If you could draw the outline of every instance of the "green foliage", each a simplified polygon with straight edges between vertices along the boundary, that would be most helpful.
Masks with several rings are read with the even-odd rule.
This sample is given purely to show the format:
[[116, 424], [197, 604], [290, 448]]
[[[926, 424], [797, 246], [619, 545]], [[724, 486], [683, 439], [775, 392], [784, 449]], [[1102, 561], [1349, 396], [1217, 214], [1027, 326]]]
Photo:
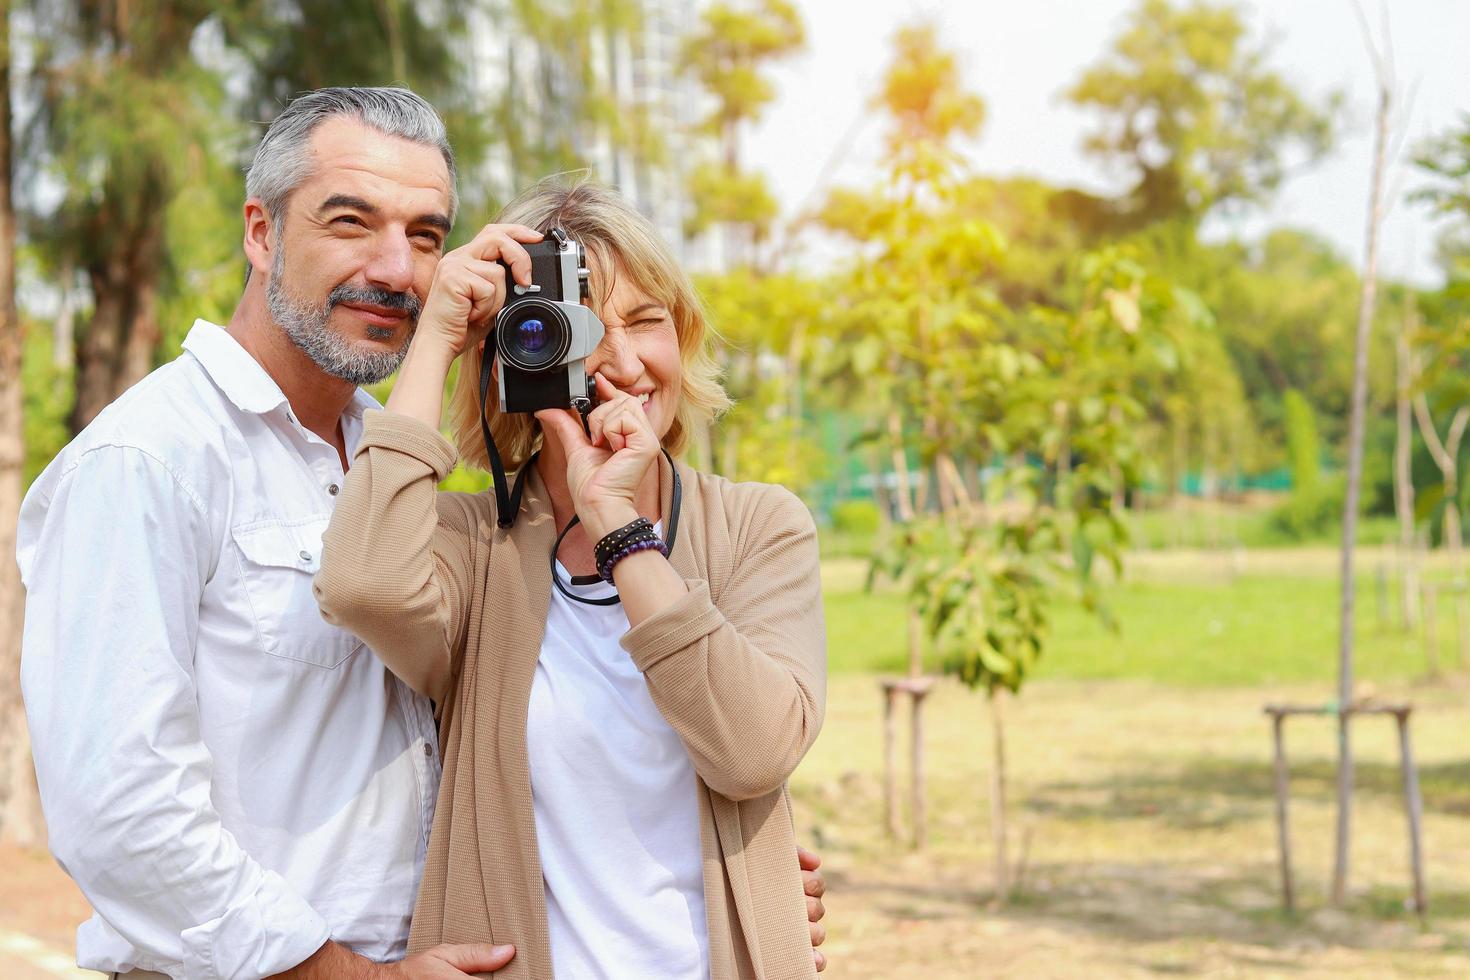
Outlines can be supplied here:
[[1241, 9], [1233, 4], [1191, 0], [1177, 5], [1167, 0], [1140, 0], [1106, 56], [1083, 74], [1067, 96], [1074, 104], [1098, 111], [1102, 123], [1086, 143], [1087, 150], [1105, 161], [1123, 163], [1134, 171], [1136, 181], [1126, 206], [1130, 223], [1146, 223], [1174, 216], [1201, 216], [1223, 202], [1261, 200], [1279, 185], [1295, 155], [1310, 159], [1322, 156], [1331, 147], [1336, 96], [1327, 106], [1314, 106], [1293, 89], [1285, 77], [1268, 67], [1269, 45], [1250, 39]]
[[689, 192], [696, 205], [684, 222], [685, 235], [696, 237], [715, 225], [746, 225], [753, 241], [760, 242], [767, 238], [778, 214], [779, 206], [762, 175], [746, 173], [722, 163], [707, 161], [692, 167], [689, 177]]
[[1272, 511], [1269, 527], [1281, 543], [1300, 543], [1325, 539], [1341, 525], [1344, 502], [1344, 486], [1340, 479], [1312, 483], [1305, 487], [1293, 490], [1288, 499]]
[[26, 454], [23, 473], [24, 483], [28, 486], [62, 448], [71, 436], [65, 422], [71, 406], [72, 371], [67, 367], [57, 367], [54, 357], [54, 345], [45, 325], [26, 320], [23, 324], [24, 335], [21, 371], [25, 444]]
[[[712, 97], [713, 106], [701, 125], [705, 132], [724, 141], [728, 152], [735, 127], [752, 120], [775, 98], [775, 89], [760, 69], [771, 60], [792, 54], [805, 44], [805, 30], [797, 7], [788, 0], [760, 0], [756, 4], [738, 6], [720, 1], [702, 9], [699, 28], [682, 43], [681, 64]], [[734, 168], [736, 159], [727, 155], [727, 162]]]
[[737, 6], [721, 2], [703, 8], [697, 30], [682, 42], [679, 68], [698, 82], [709, 97], [711, 109], [695, 131], [716, 140], [720, 159], [698, 163], [690, 172], [688, 187], [693, 207], [686, 220], [685, 233], [693, 238], [718, 225], [727, 230], [727, 264], [754, 263], [753, 247], [768, 236], [779, 208], [762, 175], [747, 172], [740, 165], [739, 138], [741, 127], [754, 121], [775, 96], [775, 88], [763, 72], [771, 62], [795, 53], [805, 45], [805, 30], [797, 7], [788, 0], [760, 0], [755, 4]]
[[832, 519], [833, 529], [839, 533], [855, 535], [871, 535], [877, 532], [881, 523], [880, 511], [872, 500], [844, 500], [832, 509]]
[[1444, 232], [1439, 244], [1439, 255], [1442, 266], [1452, 279], [1470, 279], [1470, 113], [1464, 113], [1457, 127], [1426, 141], [1416, 150], [1415, 163], [1430, 182], [1416, 191], [1412, 196], [1433, 206], [1436, 212], [1457, 219]]
[[1288, 389], [1283, 398], [1288, 454], [1291, 462], [1292, 484], [1294, 491], [1304, 494], [1312, 494], [1317, 488], [1321, 472], [1321, 449], [1315, 418], [1310, 406], [1300, 392], [1295, 389]]

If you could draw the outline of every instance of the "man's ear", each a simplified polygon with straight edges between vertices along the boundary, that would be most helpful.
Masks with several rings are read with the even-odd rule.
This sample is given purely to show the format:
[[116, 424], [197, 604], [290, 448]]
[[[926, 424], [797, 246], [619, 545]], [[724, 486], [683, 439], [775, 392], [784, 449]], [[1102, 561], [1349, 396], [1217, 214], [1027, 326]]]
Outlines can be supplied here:
[[250, 198], [245, 203], [243, 211], [244, 223], [243, 245], [246, 257], [254, 273], [258, 273], [263, 278], [269, 275], [272, 264], [274, 249], [279, 247], [279, 242], [275, 241], [272, 234], [273, 222], [272, 217], [258, 198]]

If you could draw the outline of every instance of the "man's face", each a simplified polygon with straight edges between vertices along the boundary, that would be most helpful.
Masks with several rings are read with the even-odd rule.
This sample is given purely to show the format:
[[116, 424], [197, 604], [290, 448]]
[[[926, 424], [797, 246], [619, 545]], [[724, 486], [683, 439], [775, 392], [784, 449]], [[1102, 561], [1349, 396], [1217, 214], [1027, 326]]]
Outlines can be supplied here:
[[275, 218], [276, 245], [267, 292], [271, 315], [292, 340], [328, 374], [359, 385], [387, 378], [403, 359], [449, 230], [450, 177], [438, 149], [386, 135], [353, 119], [337, 118], [321, 124], [311, 138], [314, 172], [291, 193], [284, 212]]

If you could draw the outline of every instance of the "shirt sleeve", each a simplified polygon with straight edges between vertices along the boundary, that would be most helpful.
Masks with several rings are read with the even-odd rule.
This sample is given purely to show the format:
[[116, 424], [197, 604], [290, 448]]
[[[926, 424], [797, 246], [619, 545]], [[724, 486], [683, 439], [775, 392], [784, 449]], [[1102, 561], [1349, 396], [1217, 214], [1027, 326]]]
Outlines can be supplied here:
[[193, 664], [200, 600], [216, 554], [206, 506], [161, 460], [136, 447], [106, 446], [88, 451], [56, 483], [48, 500], [28, 500], [22, 510], [19, 557], [27, 595], [22, 661], [22, 684], [50, 850], [103, 919], [140, 953], [134, 967], [202, 978], [265, 976], [292, 968], [320, 948], [330, 938], [326, 922], [282, 877], [253, 860], [223, 825], [211, 801], [212, 758], [201, 740]]

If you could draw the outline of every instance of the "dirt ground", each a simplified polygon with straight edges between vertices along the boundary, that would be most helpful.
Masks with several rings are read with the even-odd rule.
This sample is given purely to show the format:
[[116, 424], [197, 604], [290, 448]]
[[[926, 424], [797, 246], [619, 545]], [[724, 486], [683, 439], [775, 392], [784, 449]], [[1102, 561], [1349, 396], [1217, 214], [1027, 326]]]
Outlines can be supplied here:
[[[829, 976], [854, 978], [1099, 977], [1466, 977], [1470, 968], [1470, 687], [1452, 684], [1379, 692], [1415, 701], [1414, 739], [1422, 771], [1430, 913], [1422, 926], [1407, 910], [1407, 846], [1391, 725], [1382, 719], [1364, 720], [1355, 739], [1360, 759], [1351, 903], [1344, 911], [1327, 908], [1324, 897], [1332, 850], [1332, 731], [1324, 719], [1297, 720], [1287, 732], [1293, 767], [1291, 818], [1301, 910], [1292, 918], [1280, 911], [1268, 725], [1260, 710], [1265, 700], [1321, 699], [1321, 690], [1180, 690], [1130, 682], [1037, 684], [1008, 706], [1013, 861], [1020, 866], [1021, 885], [1007, 908], [993, 909], [988, 814], [989, 723], [983, 698], [944, 684], [926, 708], [931, 843], [923, 854], [887, 841], [883, 833], [879, 697], [872, 677], [834, 678], [825, 733], [793, 781], [800, 836], [824, 854], [829, 882]], [[46, 854], [0, 850], [0, 978], [22, 980], [83, 975], [68, 969], [75, 924], [87, 915], [85, 902]]]
[[1325, 719], [1295, 720], [1287, 732], [1292, 768], [1292, 827], [1299, 910], [1292, 918], [1281, 912], [1268, 726], [1260, 707], [1268, 700], [1320, 700], [1325, 692], [1314, 690], [1179, 690], [1129, 682], [1037, 684], [1007, 706], [1012, 863], [1021, 867], [1021, 886], [1007, 908], [994, 909], [988, 816], [989, 724], [984, 699], [956, 687], [942, 686], [926, 706], [931, 843], [923, 854], [887, 841], [882, 831], [881, 731], [877, 685], [869, 677], [834, 679], [825, 731], [793, 782], [800, 832], [826, 855], [832, 975], [842, 977], [1150, 977], [1164, 975], [1225, 977], [1470, 976], [1470, 690], [1454, 686], [1379, 692], [1416, 702], [1413, 730], [1423, 785], [1430, 914], [1423, 926], [1405, 907], [1409, 884], [1406, 830], [1391, 722], [1366, 718], [1355, 731], [1359, 766], [1350, 906], [1340, 911], [1325, 906], [1333, 837], [1333, 730]]

